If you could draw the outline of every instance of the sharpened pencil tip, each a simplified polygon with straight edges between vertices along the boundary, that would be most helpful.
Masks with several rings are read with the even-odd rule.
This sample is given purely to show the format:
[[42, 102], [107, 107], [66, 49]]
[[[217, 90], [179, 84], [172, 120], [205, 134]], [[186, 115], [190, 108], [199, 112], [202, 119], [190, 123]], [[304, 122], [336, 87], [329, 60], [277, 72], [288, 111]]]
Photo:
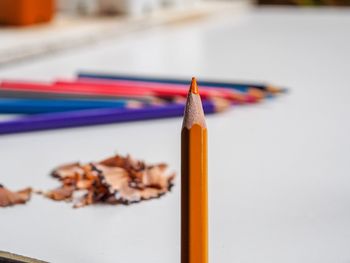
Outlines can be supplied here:
[[198, 94], [198, 87], [197, 82], [195, 77], [193, 77], [191, 82], [190, 91], [191, 93]]

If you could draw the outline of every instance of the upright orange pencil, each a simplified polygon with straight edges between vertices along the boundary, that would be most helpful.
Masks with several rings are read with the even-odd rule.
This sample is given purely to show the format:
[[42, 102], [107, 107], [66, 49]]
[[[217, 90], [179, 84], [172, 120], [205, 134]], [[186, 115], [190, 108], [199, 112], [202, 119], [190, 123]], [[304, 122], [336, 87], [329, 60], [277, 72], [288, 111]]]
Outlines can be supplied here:
[[204, 114], [196, 80], [197, 79], [193, 78], [188, 95], [185, 111], [181, 135], [181, 263], [208, 263], [208, 215], [207, 184], [207, 129]]

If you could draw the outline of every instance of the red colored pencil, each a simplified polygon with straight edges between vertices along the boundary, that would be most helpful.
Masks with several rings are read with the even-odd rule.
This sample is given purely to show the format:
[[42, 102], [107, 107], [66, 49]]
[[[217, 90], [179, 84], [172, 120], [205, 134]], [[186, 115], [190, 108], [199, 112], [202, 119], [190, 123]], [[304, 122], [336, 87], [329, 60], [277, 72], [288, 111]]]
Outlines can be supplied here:
[[2, 81], [0, 84], [0, 90], [17, 91], [24, 91], [41, 92], [50, 93], [80, 95], [103, 96], [109, 96], [132, 97], [142, 97], [155, 95], [152, 91], [147, 91], [139, 89], [121, 88], [117, 88], [101, 89], [97, 86], [93, 87], [94, 86], [80, 85], [72, 86], [56, 84], [48, 83], [37, 82], [17, 81]]

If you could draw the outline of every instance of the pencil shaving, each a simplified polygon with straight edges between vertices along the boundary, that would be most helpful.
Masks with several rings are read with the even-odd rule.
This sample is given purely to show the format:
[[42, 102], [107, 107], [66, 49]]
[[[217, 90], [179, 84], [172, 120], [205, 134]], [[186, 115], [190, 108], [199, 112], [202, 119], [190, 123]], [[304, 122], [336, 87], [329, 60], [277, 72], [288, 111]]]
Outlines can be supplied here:
[[74, 190], [75, 190], [73, 186], [71, 186], [63, 185], [63, 186], [50, 191], [44, 194], [47, 197], [57, 201], [66, 200], [70, 200], [72, 197]]
[[[128, 156], [124, 157], [117, 155], [99, 162], [82, 165], [78, 163], [73, 163], [59, 167], [52, 172], [52, 176], [56, 178], [61, 182], [61, 186], [51, 191], [46, 192], [44, 195], [52, 200], [61, 201], [74, 201], [74, 207], [77, 208], [97, 203], [118, 204], [129, 204], [160, 197], [169, 191], [173, 184], [175, 174], [167, 174], [167, 164], [147, 165], [142, 161], [136, 160]], [[79, 198], [75, 198], [75, 194], [83, 191], [83, 195]]]
[[26, 188], [22, 190], [18, 191], [11, 191], [5, 188], [4, 186], [0, 185], [0, 207], [4, 207], [11, 206], [19, 204], [24, 204], [29, 200], [31, 196], [32, 190], [31, 188]]

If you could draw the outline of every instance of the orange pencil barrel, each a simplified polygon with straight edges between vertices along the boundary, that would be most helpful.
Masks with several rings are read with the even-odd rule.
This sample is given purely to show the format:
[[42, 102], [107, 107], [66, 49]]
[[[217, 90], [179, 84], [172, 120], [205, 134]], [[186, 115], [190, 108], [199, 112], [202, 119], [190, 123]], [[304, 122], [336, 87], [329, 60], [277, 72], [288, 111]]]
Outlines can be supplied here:
[[0, 24], [7, 25], [16, 25], [21, 26], [50, 21], [52, 19], [54, 12], [54, 0], [0, 0]]
[[191, 89], [188, 98], [185, 113], [184, 122], [181, 135], [181, 228], [181, 263], [208, 263], [208, 206], [207, 163], [207, 130], [204, 118], [204, 115], [197, 87], [195, 80], [192, 80]]

